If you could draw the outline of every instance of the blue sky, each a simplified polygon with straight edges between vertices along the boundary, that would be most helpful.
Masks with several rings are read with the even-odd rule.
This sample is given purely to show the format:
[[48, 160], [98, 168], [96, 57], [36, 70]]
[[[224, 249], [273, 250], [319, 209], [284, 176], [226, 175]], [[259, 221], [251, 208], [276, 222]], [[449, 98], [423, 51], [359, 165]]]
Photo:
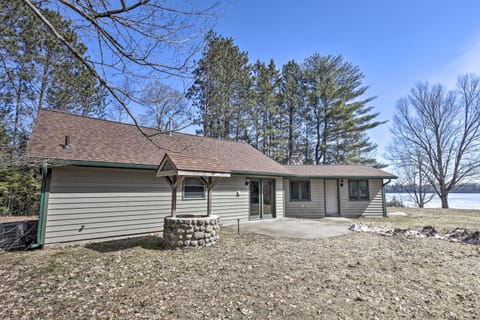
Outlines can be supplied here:
[[[261, 60], [267, 62], [272, 57], [279, 68], [291, 58], [300, 62], [315, 52], [322, 54], [342, 54], [345, 59], [360, 67], [365, 76], [365, 84], [371, 86], [367, 94], [378, 97], [373, 103], [382, 120], [392, 120], [396, 99], [405, 96], [416, 81], [428, 81], [453, 87], [458, 74], [469, 72], [480, 73], [480, 0], [466, 0], [368, 1], [341, 0], [303, 1], [271, 1], [231, 0], [229, 7], [214, 29], [223, 36], [231, 37], [241, 49], [248, 52], [251, 61]], [[371, 130], [370, 135], [373, 141], [379, 145], [377, 157], [382, 160], [387, 145], [391, 140], [389, 129], [391, 124], [387, 123], [381, 127]]]

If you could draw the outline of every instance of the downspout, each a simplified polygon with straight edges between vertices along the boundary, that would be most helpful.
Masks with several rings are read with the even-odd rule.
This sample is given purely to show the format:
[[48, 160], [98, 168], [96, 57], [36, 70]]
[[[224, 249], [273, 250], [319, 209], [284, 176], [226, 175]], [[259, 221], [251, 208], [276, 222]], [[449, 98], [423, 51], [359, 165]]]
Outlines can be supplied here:
[[47, 195], [49, 187], [49, 181], [48, 163], [44, 162], [42, 165], [42, 181], [40, 201], [39, 208], [39, 213], [37, 229], [37, 233], [36, 242], [31, 245], [31, 248], [34, 249], [41, 247], [43, 244], [43, 240], [45, 226], [46, 214], [46, 210], [48, 199]]
[[391, 181], [391, 179], [390, 178], [387, 182], [382, 184], [382, 191], [383, 213], [383, 217], [387, 217], [386, 200], [385, 190], [385, 186], [389, 184]]

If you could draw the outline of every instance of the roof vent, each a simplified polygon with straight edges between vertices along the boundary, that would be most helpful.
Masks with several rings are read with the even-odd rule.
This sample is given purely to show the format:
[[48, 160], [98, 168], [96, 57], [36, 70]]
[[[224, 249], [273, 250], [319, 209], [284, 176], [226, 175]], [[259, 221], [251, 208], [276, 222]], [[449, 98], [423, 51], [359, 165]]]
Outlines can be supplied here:
[[71, 136], [67, 135], [65, 137], [65, 142], [63, 146], [63, 149], [66, 150], [70, 150], [70, 137]]

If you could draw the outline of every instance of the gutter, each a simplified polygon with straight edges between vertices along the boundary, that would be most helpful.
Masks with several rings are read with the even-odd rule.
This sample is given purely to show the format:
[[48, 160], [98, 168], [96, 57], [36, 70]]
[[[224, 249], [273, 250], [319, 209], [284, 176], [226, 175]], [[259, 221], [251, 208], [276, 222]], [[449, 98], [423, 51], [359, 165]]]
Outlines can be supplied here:
[[382, 191], [383, 213], [383, 217], [387, 217], [386, 200], [385, 190], [385, 186], [392, 182], [390, 178], [387, 182], [382, 184]]
[[75, 166], [90, 167], [98, 167], [113, 168], [136, 169], [141, 169], [154, 170], [158, 168], [158, 165], [135, 164], [124, 163], [108, 162], [89, 161], [77, 160], [65, 160], [65, 165]]
[[36, 242], [31, 245], [31, 248], [34, 249], [40, 248], [43, 244], [44, 240], [45, 229], [46, 215], [48, 200], [48, 195], [50, 184], [50, 175], [48, 169], [48, 163], [44, 162], [41, 169], [42, 171], [42, 181], [40, 201], [39, 208], [39, 213], [37, 229], [37, 233]]

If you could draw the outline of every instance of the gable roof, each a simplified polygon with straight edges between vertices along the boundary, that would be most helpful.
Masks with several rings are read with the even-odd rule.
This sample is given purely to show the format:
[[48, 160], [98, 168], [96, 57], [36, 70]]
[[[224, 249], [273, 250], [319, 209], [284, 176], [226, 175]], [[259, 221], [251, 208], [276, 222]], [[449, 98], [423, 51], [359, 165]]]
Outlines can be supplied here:
[[163, 158], [157, 170], [157, 174], [163, 171], [169, 171], [173, 170], [177, 172], [181, 171], [188, 172], [200, 172], [212, 174], [224, 173], [228, 173], [231, 171], [223, 165], [223, 163], [214, 158], [206, 158], [192, 157], [187, 155], [176, 153], [166, 153]]
[[375, 178], [394, 179], [398, 177], [385, 171], [364, 165], [287, 165], [286, 167], [288, 171], [297, 176], [315, 178], [315, 177], [322, 178]]
[[[66, 161], [66, 163], [91, 163], [96, 166], [121, 166], [157, 168], [166, 153], [179, 166], [190, 171], [200, 171], [223, 172], [275, 176], [289, 176], [317, 178], [377, 178], [393, 179], [397, 177], [385, 171], [371, 167], [360, 165], [282, 165], [262, 153], [247, 143], [223, 140], [180, 133], [167, 133], [151, 128], [142, 128], [149, 134], [153, 134], [153, 141], [163, 149], [158, 148], [144, 137], [134, 125], [79, 116], [56, 111], [40, 110], [38, 114], [32, 134], [25, 153], [28, 158]], [[68, 134], [70, 140], [69, 148], [64, 148], [65, 138]]]
[[[94, 162], [129, 164], [158, 166], [166, 151], [171, 155], [177, 152], [194, 159], [205, 159], [216, 158], [219, 163], [233, 173], [261, 173], [275, 175], [286, 175], [285, 167], [260, 152], [248, 144], [243, 143], [178, 133], [167, 134], [151, 128], [144, 128], [148, 134], [156, 134], [152, 139], [165, 150], [160, 149], [145, 138], [134, 125], [90, 118], [54, 111], [40, 110], [26, 151], [26, 157], [32, 158]], [[70, 148], [66, 150], [63, 146], [67, 134], [70, 139]]]

